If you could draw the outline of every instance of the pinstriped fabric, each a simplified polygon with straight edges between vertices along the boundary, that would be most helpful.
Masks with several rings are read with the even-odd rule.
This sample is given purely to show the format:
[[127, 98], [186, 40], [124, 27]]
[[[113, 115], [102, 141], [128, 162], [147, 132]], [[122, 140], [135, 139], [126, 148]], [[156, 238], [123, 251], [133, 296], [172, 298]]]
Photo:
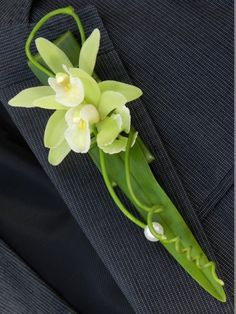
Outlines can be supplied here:
[[[233, 139], [233, 24], [232, 3], [228, 2], [225, 6], [218, 5], [203, 1], [182, 1], [177, 3], [172, 1], [149, 1], [144, 2], [134, 1], [123, 10], [115, 1], [108, 3], [104, 2], [102, 8], [106, 12], [105, 17], [113, 42], [134, 82], [143, 88], [144, 94], [143, 98], [148, 111], [161, 135], [167, 149], [173, 161], [191, 199], [197, 210], [217, 187], [227, 172], [232, 168]], [[127, 32], [131, 24], [135, 32]], [[126, 32], [126, 36], [121, 35]]]
[[37, 277], [38, 276], [23, 263], [10, 249], [4, 242], [0, 240], [0, 310], [1, 314], [17, 313], [21, 314], [30, 313], [55, 314], [63, 314], [76, 313], [67, 305]]
[[[225, 265], [222, 269], [224, 276], [226, 285], [228, 284], [230, 294], [233, 299], [234, 292], [233, 283], [232, 283], [234, 276], [234, 259], [233, 254], [229, 255], [229, 251], [233, 253], [234, 247], [234, 242], [229, 240], [234, 237], [233, 223], [234, 225], [234, 201], [233, 203], [234, 195], [234, 189], [232, 185], [231, 187], [226, 193], [224, 197], [218, 203], [215, 207], [213, 211], [204, 219], [203, 225], [211, 242], [216, 253], [216, 256], [220, 264]], [[226, 223], [228, 229], [222, 230], [221, 225]]]
[[8, 1], [0, 0], [1, 16], [0, 25], [8, 24], [10, 25], [17, 22], [19, 23], [23, 23], [28, 21], [28, 18], [29, 12], [31, 8], [31, 1], [25, 0], [23, 0], [20, 4], [18, 0], [14, 1]]
[[222, 180], [215, 190], [209, 195], [207, 199], [206, 198], [203, 205], [199, 210], [199, 215], [202, 221], [209, 213], [218, 203], [225, 195], [230, 188], [231, 188], [234, 177], [233, 169], [230, 169], [230, 170]]
[[[6, 101], [22, 89], [36, 84], [36, 80], [29, 80], [1, 90], [1, 97], [13, 119], [51, 179], [58, 189], [79, 224], [133, 307], [136, 313], [148, 314], [157, 313], [232, 313], [232, 305], [230, 301], [226, 304], [221, 304], [209, 296], [193, 281], [186, 274], [167, 254], [162, 247], [147, 243], [138, 229], [127, 221], [117, 210], [107, 195], [98, 172], [87, 157], [71, 154], [62, 165], [55, 169], [47, 164], [46, 153], [42, 141], [42, 135], [49, 113], [42, 110], [20, 110], [9, 108]], [[141, 135], [150, 145], [156, 156], [157, 161], [153, 164], [153, 169], [158, 179], [182, 212], [185, 218], [210, 257], [212, 252], [207, 239], [173, 166], [171, 161], [156, 130], [162, 131], [165, 142], [167, 131], [175, 131], [174, 118], [179, 116], [170, 105], [171, 94], [169, 89], [176, 87], [170, 78], [170, 85], [165, 74], [168, 70], [166, 58], [169, 54], [170, 48], [169, 37], [167, 47], [164, 46], [164, 32], [168, 33], [168, 29], [160, 28], [163, 38], [160, 42], [155, 37], [159, 32], [153, 32], [154, 40], [150, 43], [148, 32], [151, 25], [155, 30], [155, 25], [159, 25], [155, 13], [162, 22], [164, 17], [169, 21], [168, 15], [161, 16], [165, 9], [174, 5], [170, 2], [145, 2], [146, 6], [139, 1], [127, 2], [125, 8], [121, 5], [123, 1], [113, 1], [108, 3], [104, 1], [98, 4], [116, 46], [132, 79], [144, 88], [146, 95], [144, 102], [145, 106], [140, 102], [135, 102], [134, 122]], [[98, 59], [98, 72], [102, 77], [126, 80], [130, 80], [117, 54], [110, 46]], [[15, 79], [14, 73], [4, 75], [3, 81], [9, 83]], [[164, 122], [165, 111], [169, 112], [170, 123], [165, 122], [167, 130], [158, 123]], [[21, 69], [18, 61], [15, 65], [17, 71], [25, 78], [26, 70]], [[178, 93], [176, 108], [180, 111], [182, 99]], [[166, 93], [162, 104], [159, 100], [157, 109], [156, 99]], [[192, 116], [193, 124], [198, 115], [195, 109]], [[172, 77], [183, 79], [171, 70]], [[124, 33], [125, 26], [134, 31]], [[15, 52], [16, 59], [20, 61], [22, 57]], [[122, 36], [115, 25], [118, 21]], [[194, 156], [194, 151], [190, 150], [189, 157]], [[136, 22], [142, 20], [142, 28]], [[156, 73], [163, 76], [157, 80]], [[52, 38], [57, 32], [54, 28]], [[145, 23], [146, 15], [150, 19]], [[168, 106], [164, 109], [164, 100]], [[172, 140], [166, 144], [170, 147]], [[147, 65], [152, 61], [153, 66]], [[184, 88], [183, 82], [179, 87]], [[154, 66], [161, 66], [156, 70]], [[177, 6], [183, 6], [183, 2]]]

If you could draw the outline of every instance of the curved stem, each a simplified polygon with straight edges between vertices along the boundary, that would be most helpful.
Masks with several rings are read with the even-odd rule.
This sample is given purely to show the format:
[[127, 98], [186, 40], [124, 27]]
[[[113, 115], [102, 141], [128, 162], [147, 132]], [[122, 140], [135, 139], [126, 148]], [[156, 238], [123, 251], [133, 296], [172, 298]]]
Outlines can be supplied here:
[[133, 139], [134, 133], [133, 129], [132, 131], [131, 129], [127, 143], [125, 154], [125, 174], [127, 186], [130, 194], [132, 198], [135, 205], [144, 210], [148, 212], [150, 212], [150, 210], [155, 209], [158, 207], [160, 209], [159, 212], [162, 210], [159, 205], [149, 206], [146, 205], [141, 202], [140, 201], [136, 196], [132, 187], [130, 172], [130, 151]]
[[28, 37], [25, 46], [25, 52], [27, 57], [30, 62], [36, 66], [39, 70], [43, 72], [47, 75], [53, 78], [54, 74], [55, 73], [53, 73], [40, 64], [33, 56], [30, 50], [31, 43], [34, 38], [36, 34], [45, 22], [46, 22], [51, 18], [58, 15], [68, 15], [74, 18], [79, 30], [81, 38], [81, 43], [83, 44], [85, 40], [85, 33], [81, 22], [79, 17], [78, 16], [74, 11], [73, 7], [69, 6], [67, 7], [55, 10], [50, 12], [40, 19], [38, 23], [36, 24], [31, 32]]
[[159, 240], [161, 241], [166, 240], [166, 236], [158, 234], [155, 230], [153, 226], [153, 217], [154, 213], [156, 213], [160, 212], [158, 208], [154, 208], [148, 213], [147, 220], [147, 224], [150, 230], [154, 237], [155, 237]]
[[113, 200], [118, 207], [123, 213], [127, 218], [143, 229], [145, 229], [145, 227], [146, 225], [130, 213], [125, 207], [120, 200], [115, 191], [110, 181], [107, 171], [104, 152], [100, 149], [99, 148], [99, 153], [100, 159], [101, 169], [104, 181], [109, 192]]

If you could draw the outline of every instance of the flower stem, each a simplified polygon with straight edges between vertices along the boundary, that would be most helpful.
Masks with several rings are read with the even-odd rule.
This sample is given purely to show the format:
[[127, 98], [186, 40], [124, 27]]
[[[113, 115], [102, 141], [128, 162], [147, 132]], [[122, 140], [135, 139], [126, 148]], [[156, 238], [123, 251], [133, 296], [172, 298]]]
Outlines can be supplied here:
[[45, 23], [51, 18], [58, 15], [68, 15], [74, 18], [79, 30], [81, 39], [81, 43], [83, 44], [85, 40], [85, 33], [80, 19], [71, 6], [70, 6], [63, 8], [52, 11], [47, 14], [39, 20], [39, 21], [34, 27], [28, 37], [25, 46], [25, 52], [27, 57], [29, 61], [33, 64], [41, 71], [50, 77], [54, 77], [54, 74], [43, 66], [35, 59], [30, 50], [31, 44], [36, 34], [43, 25]]
[[103, 177], [104, 181], [109, 192], [113, 200], [118, 207], [123, 213], [127, 218], [143, 229], [145, 228], [145, 224], [130, 213], [125, 207], [120, 200], [115, 191], [110, 181], [107, 171], [104, 152], [100, 149], [99, 150], [100, 162], [101, 166], [101, 170]]

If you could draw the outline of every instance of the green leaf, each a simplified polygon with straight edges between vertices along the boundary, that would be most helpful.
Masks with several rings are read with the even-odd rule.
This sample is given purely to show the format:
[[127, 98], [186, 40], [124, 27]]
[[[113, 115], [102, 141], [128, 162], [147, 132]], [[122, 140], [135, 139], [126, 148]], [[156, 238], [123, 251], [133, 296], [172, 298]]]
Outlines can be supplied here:
[[98, 107], [101, 118], [102, 119], [103, 119], [113, 110], [125, 105], [126, 103], [126, 98], [120, 93], [112, 91], [107, 91], [103, 93], [102, 92]]
[[90, 75], [94, 74], [93, 73], [96, 62], [97, 54], [99, 49], [100, 41], [100, 31], [96, 28], [84, 43], [81, 48], [80, 56], [79, 61], [79, 68], [85, 71]]
[[63, 34], [53, 42], [54, 44], [64, 52], [71, 62], [73, 66], [78, 66], [79, 62], [80, 48], [80, 46], [77, 40], [73, 34], [69, 31], [68, 31], [64, 34]]
[[148, 163], [150, 163], [155, 160], [155, 157], [154, 156], [149, 149], [144, 143], [140, 137], [141, 136], [137, 136], [136, 142], [137, 141], [139, 146], [142, 151], [143, 155], [144, 155], [147, 162]]
[[[152, 206], [154, 204], [161, 204], [163, 207], [163, 211], [154, 218], [164, 227], [164, 232], [168, 239], [180, 238], [180, 244], [182, 249], [187, 248], [191, 248], [192, 257], [201, 256], [201, 265], [206, 265], [210, 262], [207, 257], [194, 237], [192, 233], [175, 206], [161, 187], [156, 180], [147, 162], [139, 141], [137, 141], [130, 153], [130, 166], [132, 186], [136, 195], [140, 201], [148, 206]], [[197, 266], [196, 262], [188, 260], [186, 252], [179, 252], [176, 250], [174, 242], [168, 244], [163, 241], [160, 242], [166, 249], [177, 261], [204, 289], [221, 302], [225, 302], [226, 298], [223, 287], [215, 280], [213, 268], [212, 267], [200, 268]], [[131, 202], [133, 201], [126, 184], [124, 161], [124, 153], [119, 153], [121, 154], [106, 155], [106, 164], [111, 181], [115, 182], [130, 200]], [[93, 147], [89, 153], [96, 165], [100, 170], [99, 156], [99, 152], [97, 147]], [[137, 209], [141, 217], [146, 221], [147, 217], [147, 212], [136, 206]]]
[[49, 151], [48, 160], [51, 165], [56, 166], [60, 164], [63, 160], [69, 153], [71, 150], [66, 140], [63, 140], [59, 145], [54, 148], [51, 148]]
[[78, 77], [82, 82], [84, 87], [85, 93], [85, 98], [87, 102], [96, 106], [97, 106], [100, 98], [100, 89], [96, 81], [88, 74], [84, 71], [78, 68], [71, 68], [70, 70], [70, 74], [75, 77]]
[[54, 73], [65, 72], [64, 68], [63, 70], [63, 65], [67, 66], [69, 68], [73, 66], [69, 59], [64, 52], [53, 43], [48, 40], [44, 38], [40, 37], [35, 40], [36, 46], [38, 51], [42, 58], [48, 66]]
[[97, 142], [98, 146], [101, 148], [104, 146], [110, 145], [116, 138], [119, 134], [121, 129], [121, 125], [122, 121], [121, 122], [121, 117], [118, 115], [113, 114], [111, 117], [107, 117], [106, 119], [99, 123], [97, 127], [98, 127]]
[[122, 94], [126, 98], [127, 102], [133, 101], [134, 100], [138, 98], [142, 95], [142, 90], [139, 88], [135, 86], [128, 84], [120, 82], [109, 80], [105, 81], [103, 81], [99, 83], [99, 86], [101, 90], [101, 92], [109, 91], [109, 90], [118, 92]]
[[51, 95], [55, 94], [54, 93], [54, 91], [48, 86], [39, 86], [37, 87], [32, 87], [24, 90], [19, 93], [9, 101], [9, 105], [15, 107], [23, 107], [27, 108], [36, 107], [33, 102], [39, 98]]
[[56, 110], [50, 117], [48, 121], [45, 129], [44, 138], [44, 143], [45, 147], [52, 148], [54, 148], [60, 144], [64, 139], [64, 133], [68, 126], [65, 120], [65, 115], [66, 111]]
[[54, 110], [67, 110], [68, 108], [59, 103], [55, 100], [55, 96], [53, 95], [49, 96], [47, 96], [40, 98], [39, 98], [33, 101], [33, 106], [36, 107], [47, 109]]

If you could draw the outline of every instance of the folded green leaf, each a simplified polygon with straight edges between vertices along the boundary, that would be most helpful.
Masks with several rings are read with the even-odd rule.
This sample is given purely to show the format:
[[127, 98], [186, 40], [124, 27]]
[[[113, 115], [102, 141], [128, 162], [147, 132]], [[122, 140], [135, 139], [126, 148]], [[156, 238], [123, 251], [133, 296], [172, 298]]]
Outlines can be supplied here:
[[120, 82], [109, 80], [105, 81], [103, 81], [99, 83], [99, 86], [101, 90], [101, 92], [109, 91], [110, 90], [118, 92], [122, 94], [123, 94], [127, 101], [128, 102], [132, 101], [138, 98], [142, 95], [142, 90], [139, 88], [135, 86], [128, 84]]
[[57, 146], [64, 140], [64, 133], [68, 126], [65, 120], [65, 115], [66, 111], [58, 110], [57, 109], [50, 117], [48, 121], [45, 129], [44, 138], [44, 143], [45, 147], [51, 148], [55, 148]]
[[16, 107], [23, 107], [27, 108], [36, 107], [35, 103], [33, 102], [39, 98], [52, 95], [54, 94], [54, 91], [48, 86], [37, 86], [39, 87], [35, 87], [29, 88], [24, 90], [19, 93], [9, 101], [9, 105]]
[[85, 71], [90, 75], [94, 74], [93, 73], [96, 62], [97, 54], [99, 49], [100, 41], [100, 31], [96, 28], [92, 33], [87, 39], [84, 43], [81, 48], [79, 60], [79, 68]]
[[48, 160], [51, 165], [56, 166], [60, 164], [69, 153], [71, 150], [66, 140], [63, 140], [59, 145], [54, 148], [51, 148], [49, 151]]
[[54, 73], [65, 72], [63, 65], [67, 66], [69, 68], [73, 66], [66, 54], [59, 48], [53, 43], [48, 40], [44, 38], [37, 38], [35, 42], [36, 44], [37, 49], [40, 55], [45, 62], [48, 66]]
[[[132, 150], [130, 155], [131, 175], [132, 185], [134, 190], [140, 201], [150, 207], [154, 204], [161, 204], [163, 211], [157, 215], [155, 215], [155, 219], [163, 226], [167, 239], [173, 239], [171, 243], [161, 241], [162, 244], [178, 262], [204, 289], [221, 302], [225, 302], [226, 298], [224, 290], [215, 272], [214, 263], [209, 261], [196, 240], [185, 222], [174, 205], [160, 186], [154, 177], [141, 148], [140, 143], [137, 141]], [[127, 187], [125, 175], [124, 160], [124, 153], [108, 155], [106, 155], [108, 173], [111, 180], [116, 183], [119, 187], [132, 202], [132, 198]], [[100, 169], [99, 154], [97, 147], [93, 147], [89, 153], [98, 168]], [[147, 212], [137, 206], [136, 208], [145, 221], [147, 221]], [[189, 248], [191, 248], [191, 260], [188, 255]], [[178, 237], [176, 248], [176, 240], [174, 241]]]

